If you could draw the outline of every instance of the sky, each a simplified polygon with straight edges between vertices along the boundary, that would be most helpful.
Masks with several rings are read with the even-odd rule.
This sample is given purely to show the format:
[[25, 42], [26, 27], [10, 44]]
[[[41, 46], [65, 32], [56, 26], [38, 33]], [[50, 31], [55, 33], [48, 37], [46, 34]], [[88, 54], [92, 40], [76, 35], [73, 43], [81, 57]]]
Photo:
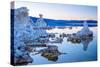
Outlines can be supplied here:
[[44, 3], [30, 2], [16, 1], [15, 2], [15, 9], [22, 7], [27, 7], [29, 10], [29, 16], [38, 17], [39, 17], [39, 14], [43, 14], [43, 17], [46, 18], [52, 19], [63, 20], [97, 20], [97, 7], [96, 6], [92, 6], [80, 5], [76, 5], [64, 4], [60, 4], [48, 3]]

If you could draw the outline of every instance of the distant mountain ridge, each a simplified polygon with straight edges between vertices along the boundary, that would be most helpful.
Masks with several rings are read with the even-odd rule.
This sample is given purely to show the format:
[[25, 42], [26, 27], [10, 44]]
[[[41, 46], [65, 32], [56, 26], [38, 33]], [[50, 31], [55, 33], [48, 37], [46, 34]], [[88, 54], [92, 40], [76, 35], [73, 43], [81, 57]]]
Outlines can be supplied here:
[[[86, 21], [87, 21], [89, 27], [90, 26], [92, 27], [97, 26], [97, 21], [95, 20], [57, 20], [44, 18], [44, 20], [47, 24], [49, 26], [83, 26], [83, 22]], [[34, 22], [38, 21], [36, 20], [40, 18], [30, 16], [30, 17], [33, 21]]]

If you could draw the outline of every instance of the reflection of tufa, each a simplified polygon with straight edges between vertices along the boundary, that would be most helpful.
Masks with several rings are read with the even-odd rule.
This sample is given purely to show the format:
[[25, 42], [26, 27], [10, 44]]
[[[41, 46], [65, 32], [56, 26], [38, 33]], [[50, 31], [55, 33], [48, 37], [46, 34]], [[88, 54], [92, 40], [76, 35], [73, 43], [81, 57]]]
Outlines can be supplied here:
[[[67, 41], [69, 41], [73, 43], [82, 43], [83, 45], [83, 50], [87, 50], [88, 43], [92, 40], [93, 36], [93, 32], [90, 30], [89, 30], [87, 22], [85, 21], [83, 24], [83, 28], [79, 31], [78, 32], [73, 34], [69, 36], [68, 37]], [[86, 43], [85, 44], [85, 42], [86, 42]]]

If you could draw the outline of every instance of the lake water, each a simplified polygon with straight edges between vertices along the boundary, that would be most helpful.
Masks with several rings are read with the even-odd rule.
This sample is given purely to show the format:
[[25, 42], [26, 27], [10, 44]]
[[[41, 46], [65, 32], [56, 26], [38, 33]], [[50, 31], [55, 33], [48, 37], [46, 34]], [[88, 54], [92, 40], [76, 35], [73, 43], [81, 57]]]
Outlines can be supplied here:
[[[41, 55], [41, 54], [34, 55], [30, 54], [33, 59], [33, 63], [31, 64], [44, 64], [57, 63], [72, 62], [86, 61], [97, 60], [97, 27], [89, 27], [89, 29], [93, 31], [93, 39], [90, 41], [83, 42], [78, 44], [79, 43], [74, 44], [76, 43], [72, 43], [67, 41], [67, 37], [63, 38], [63, 42], [61, 43], [51, 43], [53, 44], [49, 43], [47, 44], [50, 45], [54, 45], [58, 46], [58, 50], [63, 53], [68, 53], [66, 54], [62, 54], [58, 56], [58, 60], [54, 62], [55, 61], [51, 61], [46, 58], [42, 56]], [[71, 29], [67, 29], [69, 28], [64, 29], [60, 29], [54, 28], [56, 29], [47, 30], [48, 33], [60, 33], [58, 34], [64, 33], [69, 34], [76, 33], [78, 31], [82, 29], [82, 27], [74, 27]], [[36, 48], [38, 49], [42, 49], [42, 47], [40, 48]]]

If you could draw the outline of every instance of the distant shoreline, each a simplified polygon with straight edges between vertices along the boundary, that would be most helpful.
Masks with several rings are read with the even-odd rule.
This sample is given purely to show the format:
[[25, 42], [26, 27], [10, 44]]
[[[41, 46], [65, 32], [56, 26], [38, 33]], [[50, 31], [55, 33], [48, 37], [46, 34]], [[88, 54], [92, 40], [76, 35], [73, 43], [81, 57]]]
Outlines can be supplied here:
[[[97, 25], [97, 21], [95, 20], [60, 20], [48, 19], [44, 18], [44, 20], [47, 24], [49, 26], [62, 26], [60, 27], [65, 26], [83, 26], [83, 22], [86, 21], [87, 22], [89, 27], [96, 27]], [[38, 20], [36, 19], [40, 19], [36, 17], [30, 17], [34, 23]]]

